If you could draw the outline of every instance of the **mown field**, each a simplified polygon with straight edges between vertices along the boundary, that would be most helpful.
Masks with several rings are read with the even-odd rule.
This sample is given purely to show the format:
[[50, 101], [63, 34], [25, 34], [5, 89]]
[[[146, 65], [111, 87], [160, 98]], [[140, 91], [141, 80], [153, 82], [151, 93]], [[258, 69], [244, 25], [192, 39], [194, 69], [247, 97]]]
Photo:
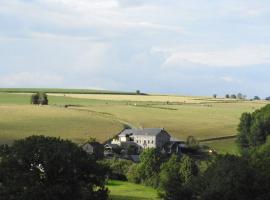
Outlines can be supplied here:
[[[13, 140], [36, 134], [37, 135], [41, 135], [54, 136], [73, 140], [74, 142], [81, 143], [92, 137], [96, 138], [100, 141], [104, 141], [113, 135], [117, 133], [123, 128], [123, 124], [113, 118], [105, 117], [97, 113], [81, 111], [80, 110], [68, 109], [63, 106], [52, 105], [48, 106], [38, 106], [30, 105], [30, 95], [22, 94], [4, 94], [0, 94], [0, 144], [7, 143], [11, 143]], [[59, 99], [54, 102], [60, 102], [63, 100]]]
[[[223, 99], [214, 99], [207, 97], [196, 97], [153, 95], [103, 94], [61, 94], [49, 93], [49, 106], [34, 106], [30, 105], [30, 94], [20, 93], [0, 93], [0, 139], [1, 143], [34, 134], [41, 134], [57, 136], [70, 139], [76, 142], [80, 142], [90, 137], [95, 137], [102, 142], [118, 133], [123, 128], [124, 124], [134, 127], [140, 128], [145, 127], [163, 127], [175, 137], [185, 140], [187, 136], [192, 135], [199, 139], [203, 139], [216, 137], [233, 135], [237, 133], [236, 129], [239, 122], [239, 118], [243, 112], [251, 112], [265, 105], [268, 102], [262, 101], [242, 101]], [[208, 142], [209, 145], [221, 152], [230, 152], [235, 153], [237, 150], [233, 139]]]
[[107, 186], [110, 191], [110, 196], [112, 199], [113, 200], [160, 200], [158, 197], [157, 192], [156, 190], [150, 187], [135, 184], [127, 182], [117, 181], [113, 180], [115, 181], [109, 181], [109, 182]]

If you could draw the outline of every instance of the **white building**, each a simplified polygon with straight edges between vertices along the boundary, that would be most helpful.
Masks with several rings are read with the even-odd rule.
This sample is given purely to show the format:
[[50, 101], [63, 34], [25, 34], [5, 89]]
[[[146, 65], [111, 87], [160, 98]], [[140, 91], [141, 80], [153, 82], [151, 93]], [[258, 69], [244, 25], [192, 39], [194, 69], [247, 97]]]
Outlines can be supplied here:
[[143, 148], [162, 148], [166, 143], [170, 142], [170, 138], [171, 136], [162, 128], [146, 128], [144, 129], [126, 129], [124, 130], [118, 135], [120, 144], [121, 143], [129, 142], [131, 141]]

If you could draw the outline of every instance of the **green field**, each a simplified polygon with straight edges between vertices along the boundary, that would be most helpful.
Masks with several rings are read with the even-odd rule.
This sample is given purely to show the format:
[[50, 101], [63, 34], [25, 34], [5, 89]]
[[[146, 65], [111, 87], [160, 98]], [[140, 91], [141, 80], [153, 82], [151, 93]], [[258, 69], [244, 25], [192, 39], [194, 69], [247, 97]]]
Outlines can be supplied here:
[[73, 109], [87, 110], [91, 112], [108, 113], [116, 118], [130, 123], [137, 127], [163, 127], [175, 137], [185, 140], [187, 136], [192, 135], [199, 139], [203, 139], [222, 136], [227, 136], [236, 134], [237, 125], [242, 112], [251, 112], [265, 104], [245, 102], [238, 102], [236, 103], [211, 103], [206, 106], [203, 104], [191, 104], [175, 105], [141, 104], [120, 104], [96, 105], [84, 107], [78, 107]]
[[217, 140], [209, 142], [205, 142], [201, 143], [204, 144], [212, 148], [220, 154], [227, 154], [225, 153], [234, 154], [239, 154], [239, 150], [235, 142], [235, 139], [225, 139], [223, 140]]
[[[193, 97], [179, 96], [157, 95], [99, 94], [57, 94], [53, 93], [49, 94], [49, 106], [34, 106], [30, 105], [30, 94], [20, 93], [0, 93], [0, 143], [11, 142], [12, 140], [34, 134], [42, 134], [71, 139], [76, 142], [81, 142], [90, 137], [96, 137], [99, 141], [103, 141], [117, 134], [123, 127], [126, 124], [132, 127], [142, 128], [155, 127], [163, 127], [172, 135], [180, 139], [185, 140], [187, 136], [192, 135], [199, 139], [203, 139], [224, 136], [235, 135], [240, 116], [244, 112], [252, 112], [268, 103], [264, 101], [241, 101], [226, 99], [214, 99], [207, 97]], [[237, 151], [233, 140], [216, 141], [208, 142], [213, 148], [222, 153], [229, 152], [233, 153]]]
[[150, 187], [135, 184], [127, 182], [117, 181], [109, 181], [108, 186], [107, 184], [109, 191], [110, 189], [110, 195], [112, 199], [113, 200], [161, 200], [158, 198], [157, 191]]

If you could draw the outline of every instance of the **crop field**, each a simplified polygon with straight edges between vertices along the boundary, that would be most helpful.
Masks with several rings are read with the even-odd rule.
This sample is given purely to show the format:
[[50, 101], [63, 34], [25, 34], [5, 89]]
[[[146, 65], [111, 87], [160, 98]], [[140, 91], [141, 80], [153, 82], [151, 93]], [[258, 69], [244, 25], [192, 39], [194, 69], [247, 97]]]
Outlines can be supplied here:
[[117, 181], [109, 181], [108, 185], [107, 186], [110, 191], [110, 195], [112, 199], [113, 200], [161, 200], [158, 198], [157, 191], [150, 187], [135, 184], [127, 182]]
[[[214, 99], [207, 97], [196, 97], [174, 96], [158, 95], [98, 94], [61, 94], [49, 93], [49, 106], [34, 106], [30, 105], [30, 94], [20, 93], [0, 93], [0, 143], [9, 142], [15, 139], [34, 134], [42, 134], [61, 137], [71, 139], [76, 142], [81, 142], [90, 137], [95, 137], [100, 141], [104, 141], [115, 135], [122, 130], [124, 124], [138, 128], [163, 127], [172, 135], [180, 139], [185, 140], [187, 136], [192, 135], [199, 139], [204, 139], [223, 136], [235, 135], [240, 116], [244, 112], [252, 112], [268, 103], [264, 101], [241, 101], [226, 99]], [[236, 152], [236, 147], [232, 139], [226, 140], [208, 142], [210, 146], [222, 152]]]
[[96, 138], [100, 141], [104, 141], [123, 128], [122, 124], [117, 121], [89, 112], [83, 112], [76, 110], [67, 109], [59, 107], [22, 105], [0, 105], [0, 144], [7, 143], [11, 143], [13, 140], [32, 135], [42, 135], [59, 137], [69, 139], [75, 142], [81, 143], [92, 137]]
[[187, 136], [192, 135], [199, 139], [203, 139], [222, 136], [227, 136], [236, 134], [237, 125], [242, 112], [251, 112], [265, 104], [242, 102], [237, 103], [213, 103], [205, 105], [203, 104], [166, 105], [150, 104], [114, 104], [96, 105], [81, 107], [73, 107], [74, 109], [85, 110], [92, 112], [104, 113], [104, 115], [109, 114], [117, 119], [120, 119], [133, 125], [133, 127], [163, 127], [175, 137], [184, 140]]

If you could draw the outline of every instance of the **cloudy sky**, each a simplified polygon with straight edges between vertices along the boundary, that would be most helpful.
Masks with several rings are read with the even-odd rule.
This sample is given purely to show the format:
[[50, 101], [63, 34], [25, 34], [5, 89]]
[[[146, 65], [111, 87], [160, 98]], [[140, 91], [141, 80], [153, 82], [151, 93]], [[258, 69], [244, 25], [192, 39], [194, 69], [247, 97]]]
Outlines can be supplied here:
[[221, 96], [227, 93], [234, 93], [241, 92], [250, 96], [258, 95], [263, 97], [270, 96], [270, 0], [118, 0], [0, 0], [0, 87], [41, 87], [74, 88], [92, 88], [122, 91], [134, 91], [139, 88], [142, 92], [194, 95], [211, 95], [215, 92]]

